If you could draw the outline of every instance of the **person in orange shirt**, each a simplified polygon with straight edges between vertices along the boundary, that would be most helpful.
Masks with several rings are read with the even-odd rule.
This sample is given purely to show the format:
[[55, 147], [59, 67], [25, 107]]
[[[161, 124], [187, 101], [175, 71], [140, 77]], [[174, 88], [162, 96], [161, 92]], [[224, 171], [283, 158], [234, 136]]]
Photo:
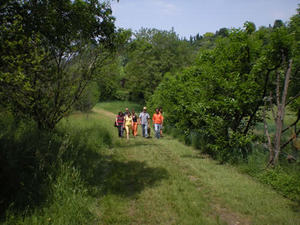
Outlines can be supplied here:
[[158, 140], [160, 137], [160, 132], [163, 121], [163, 118], [162, 113], [161, 115], [158, 108], [156, 108], [155, 113], [154, 113], [152, 118], [153, 122], [153, 124], [155, 132], [155, 136]]

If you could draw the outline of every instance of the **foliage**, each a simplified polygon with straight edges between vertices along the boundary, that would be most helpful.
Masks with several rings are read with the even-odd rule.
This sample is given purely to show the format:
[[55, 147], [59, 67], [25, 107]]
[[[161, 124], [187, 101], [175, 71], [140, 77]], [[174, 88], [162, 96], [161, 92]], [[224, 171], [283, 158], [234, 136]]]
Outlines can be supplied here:
[[[254, 136], [250, 133], [255, 124], [262, 120], [260, 108], [263, 104], [264, 98], [275, 86], [276, 71], [284, 71], [287, 66], [287, 61], [292, 57], [300, 57], [291, 51], [295, 39], [290, 35], [287, 27], [283, 26], [272, 29], [259, 29], [256, 33], [254, 23], [246, 22], [243, 30], [235, 29], [230, 30], [228, 36], [216, 38], [215, 49], [200, 51], [196, 64], [181, 73], [171, 73], [165, 76], [148, 103], [151, 108], [162, 106], [166, 115], [167, 121], [170, 125], [182, 130], [186, 137], [185, 139], [190, 142], [188, 137], [192, 133], [196, 133], [202, 144], [202, 149], [223, 161], [236, 161], [238, 157], [246, 158], [251, 150], [250, 144]], [[293, 77], [299, 76], [297, 66], [293, 70]], [[205, 38], [213, 37], [213, 34], [205, 34]], [[289, 99], [294, 99], [293, 95], [289, 94]]]
[[142, 29], [134, 35], [136, 37], [130, 44], [128, 48], [127, 62], [124, 69], [127, 81], [125, 86], [129, 91], [129, 99], [142, 102], [150, 98], [150, 97], [162, 79], [165, 73], [178, 70], [191, 64], [192, 56], [188, 42], [180, 40], [177, 34], [173, 30], [169, 31], [161, 31], [154, 29]]
[[261, 51], [262, 43], [259, 39], [254, 39], [245, 32], [241, 30], [232, 30], [227, 38], [218, 39], [215, 50], [206, 51], [200, 54], [197, 65], [186, 70], [181, 74], [166, 76], [165, 80], [159, 86], [150, 103], [151, 107], [159, 106], [163, 107], [169, 123], [185, 131], [187, 136], [193, 131], [197, 131], [207, 142], [204, 148], [213, 155], [219, 157], [223, 160], [228, 160], [230, 154], [240, 154], [246, 156], [248, 143], [252, 140], [248, 133], [249, 129], [258, 119], [255, 115], [257, 108], [256, 106], [261, 99], [261, 95], [260, 90], [263, 89], [258, 81], [258, 73], [249, 66], [258, 62], [258, 53]]
[[282, 157], [281, 161], [281, 165], [274, 168], [273, 169], [265, 167], [265, 163], [268, 159], [268, 154], [263, 151], [260, 146], [256, 146], [256, 150], [249, 156], [247, 163], [241, 163], [239, 166], [242, 172], [246, 173], [257, 179], [262, 183], [269, 185], [284, 196], [296, 202], [300, 200], [300, 191], [299, 187], [300, 187], [299, 171], [300, 167], [299, 162], [292, 165], [287, 163], [286, 157]]
[[113, 55], [110, 53], [109, 57], [104, 60], [102, 64], [97, 66], [95, 69], [95, 82], [97, 82], [100, 92], [99, 101], [118, 100], [128, 100], [128, 91], [124, 90], [124, 83], [126, 79], [125, 77], [123, 64], [125, 60], [125, 55], [127, 54], [126, 50], [129, 44], [132, 34], [131, 30], [127, 30], [119, 29], [117, 33], [115, 34], [114, 45], [115, 50]]
[[298, 176], [294, 174], [292, 175], [283, 170], [281, 167], [277, 167], [274, 169], [268, 169], [263, 172], [260, 174], [256, 174], [257, 178], [263, 183], [267, 184], [273, 187], [276, 191], [280, 192], [284, 196], [295, 201], [300, 201], [300, 181], [299, 176]]
[[[286, 108], [292, 102], [297, 103], [296, 99], [299, 98], [299, 91], [295, 91], [294, 86], [298, 84], [299, 72], [299, 51], [292, 49], [299, 44], [297, 44], [297, 36], [293, 34], [297, 29], [297, 25], [289, 28], [285, 26], [278, 26], [274, 26], [274, 27], [270, 37], [270, 42], [267, 51], [267, 56], [269, 59], [269, 64], [273, 63], [275, 67], [274, 73], [276, 74], [271, 82], [273, 85], [270, 89], [270, 94], [268, 98], [266, 98], [271, 108], [276, 127], [276, 131], [273, 138], [269, 135], [266, 121], [265, 123], [265, 131], [268, 142], [268, 148], [270, 153], [269, 164], [273, 165], [277, 164], [279, 155], [283, 148], [292, 141], [294, 137], [285, 143], [281, 142], [282, 136], [284, 132], [288, 131], [289, 127], [294, 126], [294, 131], [296, 136], [300, 133], [300, 129], [295, 128], [299, 119], [300, 112], [298, 108], [298, 116], [296, 120], [293, 124], [289, 124], [285, 130], [284, 127], [284, 119]], [[291, 82], [292, 89], [290, 91], [289, 84]], [[273, 104], [277, 106], [275, 110]]]
[[30, 117], [36, 121], [40, 129], [52, 129], [67, 114], [71, 111], [73, 105], [79, 97], [92, 77], [95, 66], [101, 62], [105, 56], [104, 49], [111, 49], [114, 31], [114, 22], [109, 5], [95, 1], [73, 1], [69, 0], [62, 3], [55, 1], [5, 1], [5, 6], [1, 12], [1, 20], [0, 47], [1, 51], [0, 66], [0, 77], [1, 87], [0, 92], [1, 104], [8, 106], [19, 116]]
[[293, 45], [291, 48], [293, 52], [293, 63], [295, 68], [292, 72], [289, 94], [290, 97], [297, 96], [299, 96], [291, 102], [291, 105], [294, 111], [299, 111], [300, 107], [300, 96], [299, 98], [300, 93], [299, 89], [300, 83], [300, 77], [299, 73], [300, 63], [300, 56], [299, 58], [300, 52], [300, 4], [297, 10], [297, 14], [292, 17], [291, 17], [288, 29], [290, 31], [288, 32], [292, 34], [294, 40]]
[[89, 111], [98, 103], [100, 94], [98, 85], [94, 82], [90, 82], [84, 90], [79, 99], [75, 104], [74, 106], [76, 110], [80, 110], [82, 112], [87, 112]]

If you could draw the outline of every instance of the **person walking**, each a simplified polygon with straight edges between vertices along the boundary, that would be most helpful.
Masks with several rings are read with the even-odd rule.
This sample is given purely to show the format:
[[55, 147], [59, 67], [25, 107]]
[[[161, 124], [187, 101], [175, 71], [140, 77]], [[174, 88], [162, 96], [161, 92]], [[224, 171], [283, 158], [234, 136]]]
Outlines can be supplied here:
[[163, 120], [163, 118], [162, 113], [161, 115], [158, 108], [156, 108], [155, 113], [154, 113], [152, 118], [153, 122], [153, 124], [155, 132], [155, 136], [158, 140], [160, 137], [160, 133], [161, 127]]
[[115, 122], [118, 129], [118, 133], [119, 137], [123, 137], [123, 133], [124, 121], [124, 116], [122, 111], [120, 111], [117, 116], [116, 119], [116, 121]]
[[134, 137], [138, 136], [137, 135], [138, 123], [138, 117], [135, 113], [135, 111], [136, 110], [132, 109], [132, 117], [133, 123], [132, 132]]
[[125, 127], [127, 140], [129, 140], [129, 137], [130, 131], [131, 129], [132, 131], [133, 123], [132, 117], [130, 112], [129, 111], [125, 117]]
[[159, 111], [162, 117], [162, 120], [160, 132], [160, 137], [163, 137], [163, 131], [162, 133], [163, 129], [163, 124], [164, 120], [162, 106], [161, 108], [160, 106]]
[[139, 114], [139, 124], [141, 124], [142, 129], [142, 133], [143, 137], [149, 138], [148, 129], [150, 119], [150, 115], [147, 112], [147, 108], [145, 107], [143, 107], [143, 111]]
[[124, 118], [127, 114], [128, 116], [129, 111], [128, 107], [127, 109], [126, 107], [124, 114]]

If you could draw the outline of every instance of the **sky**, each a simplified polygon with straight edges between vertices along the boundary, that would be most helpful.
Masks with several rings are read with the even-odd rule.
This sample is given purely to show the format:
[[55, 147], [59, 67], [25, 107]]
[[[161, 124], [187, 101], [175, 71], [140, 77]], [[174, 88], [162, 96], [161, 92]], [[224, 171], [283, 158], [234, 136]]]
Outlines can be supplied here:
[[111, 3], [113, 15], [116, 19], [116, 26], [121, 28], [132, 29], [132, 31], [137, 31], [141, 28], [156, 28], [162, 30], [171, 30], [173, 27], [175, 31], [181, 37], [189, 38], [191, 34], [194, 37], [198, 32], [201, 36], [207, 32], [215, 32], [221, 28], [242, 28], [245, 21], [250, 21], [255, 23], [256, 27], [273, 25], [274, 21], [277, 19], [287, 22], [291, 16], [296, 14], [296, 9], [300, 3], [300, 0], [119, 0], [119, 3], [116, 0]]

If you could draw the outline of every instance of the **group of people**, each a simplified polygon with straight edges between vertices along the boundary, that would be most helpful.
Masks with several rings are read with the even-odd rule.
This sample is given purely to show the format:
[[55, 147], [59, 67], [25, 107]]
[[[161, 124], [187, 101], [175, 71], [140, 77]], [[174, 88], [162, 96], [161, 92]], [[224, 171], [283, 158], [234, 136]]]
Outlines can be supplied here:
[[[146, 107], [143, 107], [143, 111], [138, 115], [135, 113], [134, 109], [130, 112], [128, 108], [125, 109], [125, 112], [120, 111], [116, 117], [115, 124], [115, 125], [118, 129], [118, 133], [119, 137], [123, 137], [124, 129], [126, 132], [126, 137], [128, 140], [131, 132], [134, 137], [138, 136], [137, 135], [138, 125], [141, 125], [142, 132], [142, 136], [146, 138], [150, 138], [150, 119], [151, 119]], [[158, 140], [162, 135], [163, 121], [164, 119], [162, 111], [162, 108], [156, 108], [152, 118], [154, 130], [155, 130], [155, 136]]]

